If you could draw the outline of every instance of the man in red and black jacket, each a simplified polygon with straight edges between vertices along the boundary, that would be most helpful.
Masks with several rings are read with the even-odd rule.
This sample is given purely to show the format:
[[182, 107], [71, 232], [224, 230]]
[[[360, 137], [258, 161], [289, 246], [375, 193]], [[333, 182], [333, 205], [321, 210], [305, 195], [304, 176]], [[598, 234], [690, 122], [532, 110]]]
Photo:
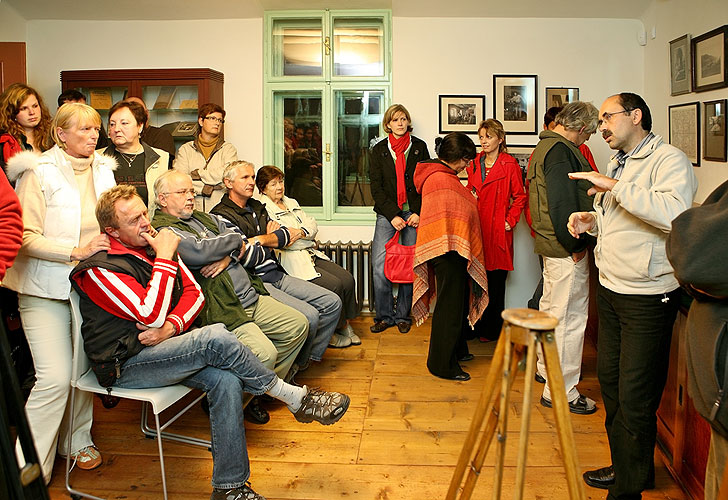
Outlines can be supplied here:
[[84, 345], [100, 384], [108, 387], [143, 388], [180, 384], [206, 391], [209, 402], [213, 460], [212, 499], [264, 499], [247, 485], [250, 473], [243, 422], [243, 391], [258, 395], [265, 393], [285, 402], [298, 421], [305, 422], [317, 421], [326, 425], [337, 422], [349, 407], [349, 397], [343, 394], [298, 387], [285, 383], [267, 368], [220, 323], [189, 329], [204, 306], [204, 298], [199, 286], [176, 252], [180, 238], [170, 230], [155, 231], [151, 226], [145, 205], [132, 186], [121, 185], [106, 191], [99, 199], [96, 210], [99, 225], [110, 238], [110, 249], [81, 262], [71, 273], [72, 284], [81, 297]]

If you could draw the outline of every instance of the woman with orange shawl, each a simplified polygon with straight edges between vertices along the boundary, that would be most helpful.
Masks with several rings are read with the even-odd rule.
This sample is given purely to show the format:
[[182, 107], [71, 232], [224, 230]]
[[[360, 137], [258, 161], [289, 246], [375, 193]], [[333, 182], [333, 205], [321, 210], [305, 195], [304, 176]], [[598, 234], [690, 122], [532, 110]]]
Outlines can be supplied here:
[[476, 200], [460, 182], [458, 175], [476, 156], [476, 149], [471, 139], [463, 133], [457, 132], [447, 135], [439, 145], [438, 159], [418, 163], [414, 178], [416, 189], [423, 197], [414, 263], [415, 275], [412, 312], [417, 325], [422, 324], [428, 316], [436, 282], [436, 304], [434, 309], [427, 365], [432, 374], [442, 378], [463, 381], [470, 380], [470, 375], [461, 368], [459, 362], [472, 359], [463, 334], [463, 324], [466, 316], [471, 327], [480, 318], [488, 303], [487, 280], [484, 262], [482, 238]]

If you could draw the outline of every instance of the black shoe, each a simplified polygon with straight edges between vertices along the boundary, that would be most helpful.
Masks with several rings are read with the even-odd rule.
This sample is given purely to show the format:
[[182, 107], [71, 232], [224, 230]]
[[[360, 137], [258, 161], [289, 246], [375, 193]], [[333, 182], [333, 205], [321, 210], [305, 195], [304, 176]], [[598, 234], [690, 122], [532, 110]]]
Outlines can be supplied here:
[[437, 375], [433, 373], [433, 375], [434, 375], [440, 378], [448, 380], [463, 381], [467, 381], [471, 378], [470, 374], [464, 371], [461, 371], [461, 372], [453, 376], [443, 376]]
[[535, 381], [542, 384], [545, 384], [546, 380], [545, 378], [541, 376], [538, 372], [536, 372], [534, 378]]
[[411, 328], [411, 323], [408, 323], [403, 321], [398, 323], [397, 322], [397, 327], [400, 333], [405, 334], [409, 332]]
[[266, 424], [270, 420], [270, 416], [268, 412], [260, 405], [260, 401], [259, 397], [254, 397], [247, 405], [244, 410], [244, 418], [249, 422], [260, 425]]
[[472, 353], [468, 353], [464, 355], [457, 358], [459, 362], [464, 362], [473, 360], [474, 359], [474, 355]]
[[608, 489], [609, 486], [615, 484], [615, 475], [613, 465], [594, 470], [587, 471], [583, 473], [583, 478], [586, 484], [592, 487], [602, 489]]
[[370, 327], [370, 331], [373, 333], [379, 333], [395, 325], [391, 324], [390, 324], [383, 321], [377, 321], [371, 326]]
[[249, 482], [241, 487], [230, 489], [222, 489], [214, 488], [211, 496], [211, 500], [267, 500], [262, 495], [258, 494], [250, 487]]
[[[597, 411], [597, 407], [594, 401], [583, 395], [581, 395], [569, 403], [569, 411], [574, 414], [585, 415], [593, 414]], [[552, 402], [546, 399], [542, 396], [540, 400], [541, 405], [548, 408], [552, 408]]]

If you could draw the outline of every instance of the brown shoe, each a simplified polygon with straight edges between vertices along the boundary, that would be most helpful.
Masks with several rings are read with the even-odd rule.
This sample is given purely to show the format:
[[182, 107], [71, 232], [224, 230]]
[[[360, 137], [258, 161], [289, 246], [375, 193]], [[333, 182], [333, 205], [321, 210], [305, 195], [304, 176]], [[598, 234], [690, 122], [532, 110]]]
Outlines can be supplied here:
[[87, 446], [79, 451], [71, 454], [71, 460], [79, 469], [86, 470], [91, 470], [100, 466], [103, 462], [101, 455], [97, 448], [94, 446]]
[[396, 324], [400, 333], [405, 334], [409, 332], [411, 328], [411, 323], [410, 323], [403, 321]]
[[390, 324], [383, 321], [377, 321], [371, 326], [370, 327], [370, 331], [373, 333], [379, 333], [389, 328], [395, 326], [392, 324]]

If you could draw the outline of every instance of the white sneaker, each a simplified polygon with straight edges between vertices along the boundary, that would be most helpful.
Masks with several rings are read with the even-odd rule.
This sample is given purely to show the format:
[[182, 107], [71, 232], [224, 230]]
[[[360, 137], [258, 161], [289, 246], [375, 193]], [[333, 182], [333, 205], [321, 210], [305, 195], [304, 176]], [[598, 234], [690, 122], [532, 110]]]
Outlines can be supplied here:
[[356, 334], [350, 324], [348, 324], [338, 332], [343, 336], [348, 337], [351, 341], [351, 345], [361, 345], [361, 341], [360, 337]]
[[348, 347], [352, 345], [351, 339], [347, 336], [338, 333], [334, 333], [331, 338], [329, 343], [329, 347], [339, 348], [343, 348]]

